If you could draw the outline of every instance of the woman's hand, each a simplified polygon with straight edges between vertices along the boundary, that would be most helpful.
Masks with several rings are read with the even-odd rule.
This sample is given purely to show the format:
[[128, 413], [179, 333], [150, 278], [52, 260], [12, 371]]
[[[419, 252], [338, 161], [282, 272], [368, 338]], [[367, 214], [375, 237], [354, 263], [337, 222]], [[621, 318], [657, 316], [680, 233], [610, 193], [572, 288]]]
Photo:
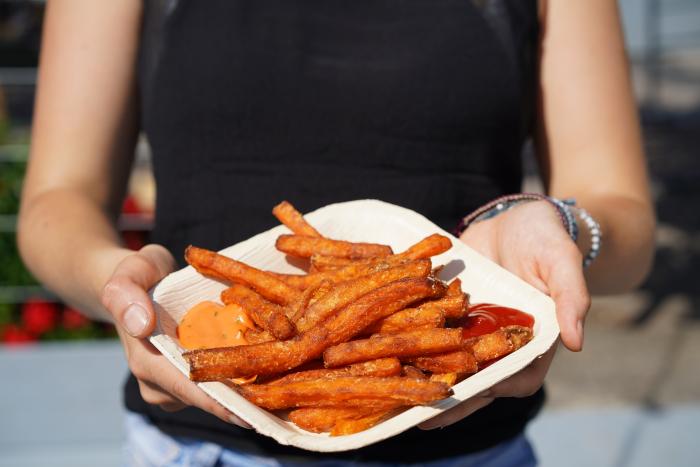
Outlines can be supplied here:
[[[461, 236], [462, 241], [548, 295], [554, 300], [563, 344], [572, 351], [580, 351], [583, 344], [583, 325], [590, 303], [590, 299], [583, 274], [581, 253], [564, 228], [554, 208], [544, 200], [520, 204], [493, 218], [473, 224]], [[419, 425], [422, 429], [430, 429], [449, 425], [486, 406], [497, 397], [524, 397], [534, 394], [541, 386], [557, 347], [553, 346], [550, 350], [523, 370], [462, 404]]]
[[188, 406], [194, 406], [213, 414], [225, 421], [246, 428], [251, 427], [209, 397], [191, 381], [181, 374], [147, 339], [154, 328], [156, 319], [153, 306], [148, 296], [147, 291], [175, 268], [175, 262], [171, 254], [160, 245], [149, 245], [120, 262], [103, 290], [102, 302], [113, 317], [126, 354], [128, 365], [138, 382], [142, 397], [146, 402], [156, 405], [167, 411], [176, 411]]

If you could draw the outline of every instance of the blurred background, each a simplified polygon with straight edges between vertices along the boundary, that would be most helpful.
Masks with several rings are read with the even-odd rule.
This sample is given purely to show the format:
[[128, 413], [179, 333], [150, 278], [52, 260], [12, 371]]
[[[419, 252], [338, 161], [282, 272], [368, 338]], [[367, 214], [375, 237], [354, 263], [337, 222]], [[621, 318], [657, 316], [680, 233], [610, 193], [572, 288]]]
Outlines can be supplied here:
[[[653, 272], [639, 291], [619, 296], [595, 297], [586, 328], [586, 349], [578, 355], [560, 351], [547, 378], [549, 398], [544, 413], [528, 428], [542, 466], [700, 466], [700, 445], [696, 439], [700, 430], [700, 280], [696, 275], [700, 267], [700, 0], [620, 0], [636, 95], [644, 127], [644, 135], [659, 221], [656, 261]], [[0, 0], [0, 375], [0, 466], [107, 466], [120, 464], [121, 422], [121, 384], [127, 368], [112, 326], [89, 321], [40, 286], [21, 263], [14, 239], [20, 191], [27, 158], [44, 2]], [[147, 144], [141, 142], [119, 225], [127, 244], [135, 250], [148, 241], [155, 195]], [[526, 182], [527, 189], [536, 189], [539, 183], [533, 173]]]

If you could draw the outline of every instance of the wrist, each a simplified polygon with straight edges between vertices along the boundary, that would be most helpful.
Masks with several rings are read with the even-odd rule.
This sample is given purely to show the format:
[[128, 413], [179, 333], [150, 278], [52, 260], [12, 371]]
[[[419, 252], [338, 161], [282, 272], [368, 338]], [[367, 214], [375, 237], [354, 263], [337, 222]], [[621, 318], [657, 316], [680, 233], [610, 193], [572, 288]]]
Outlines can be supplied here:
[[472, 225], [483, 221], [497, 218], [503, 213], [515, 207], [525, 203], [536, 202], [543, 202], [553, 208], [570, 237], [575, 241], [578, 234], [578, 228], [575, 216], [570, 208], [576, 203], [572, 200], [563, 200], [536, 193], [519, 193], [501, 196], [478, 208], [463, 219], [455, 230], [458, 237]]
[[[499, 197], [475, 210], [461, 221], [456, 230], [457, 234], [466, 241], [470, 236], [466, 232], [484, 222], [493, 222], [500, 218], [505, 213], [524, 204], [536, 203], [549, 204], [548, 208], [553, 208], [571, 240], [576, 243], [583, 255], [583, 267], [588, 267], [599, 254], [602, 242], [602, 232], [600, 226], [590, 214], [582, 208], [576, 206], [574, 198], [561, 199], [534, 193], [519, 193]], [[582, 229], [585, 235], [580, 239], [579, 233]]]

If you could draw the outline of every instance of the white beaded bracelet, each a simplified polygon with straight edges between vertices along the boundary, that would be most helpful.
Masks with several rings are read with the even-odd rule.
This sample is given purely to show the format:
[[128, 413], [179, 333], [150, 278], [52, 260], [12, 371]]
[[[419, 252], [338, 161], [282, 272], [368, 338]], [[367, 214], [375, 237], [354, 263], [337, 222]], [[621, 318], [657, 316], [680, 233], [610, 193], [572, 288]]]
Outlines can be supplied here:
[[602, 231], [598, 222], [584, 209], [578, 206], [574, 208], [578, 214], [578, 215], [588, 228], [591, 238], [591, 246], [583, 260], [583, 267], [587, 268], [600, 253], [602, 242]]

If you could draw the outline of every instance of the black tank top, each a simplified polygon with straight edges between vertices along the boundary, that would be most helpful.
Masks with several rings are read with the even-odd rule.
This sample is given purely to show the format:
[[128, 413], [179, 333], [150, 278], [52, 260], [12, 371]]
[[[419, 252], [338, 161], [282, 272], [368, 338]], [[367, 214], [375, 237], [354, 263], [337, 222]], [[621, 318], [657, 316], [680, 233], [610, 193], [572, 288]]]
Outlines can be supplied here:
[[[285, 198], [304, 211], [345, 200], [377, 198], [418, 211], [445, 229], [452, 229], [464, 215], [495, 196], [519, 190], [522, 176], [520, 154], [532, 126], [537, 33], [537, 0], [255, 0], [187, 1], [146, 0], [139, 71], [142, 125], [152, 148], [157, 191], [156, 220], [153, 240], [166, 246], [179, 259], [188, 243], [212, 249], [227, 247], [275, 225], [270, 208]], [[329, 457], [361, 460], [418, 461], [467, 453], [491, 446], [519, 433], [542, 404], [543, 392], [525, 399], [500, 399], [463, 421], [441, 430], [423, 431], [415, 429], [367, 448]], [[169, 414], [142, 401], [134, 378], [130, 377], [126, 386], [126, 407], [146, 415], [165, 433], [199, 438], [253, 453], [281, 456], [323, 456], [276, 444], [273, 440], [219, 421], [195, 408]]]

